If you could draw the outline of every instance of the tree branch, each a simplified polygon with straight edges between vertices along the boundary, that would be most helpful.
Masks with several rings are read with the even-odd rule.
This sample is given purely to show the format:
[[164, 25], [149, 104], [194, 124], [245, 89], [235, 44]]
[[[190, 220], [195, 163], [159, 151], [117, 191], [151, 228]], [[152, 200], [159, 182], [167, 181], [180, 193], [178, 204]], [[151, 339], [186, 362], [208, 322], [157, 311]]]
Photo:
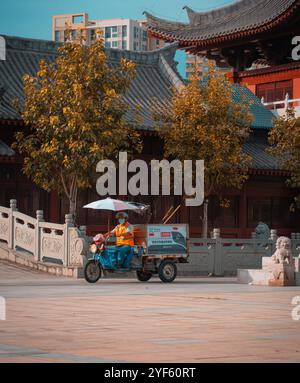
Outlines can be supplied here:
[[64, 190], [66, 195], [69, 200], [70, 200], [70, 193], [68, 191], [65, 180], [62, 170], [62, 168], [60, 174]]

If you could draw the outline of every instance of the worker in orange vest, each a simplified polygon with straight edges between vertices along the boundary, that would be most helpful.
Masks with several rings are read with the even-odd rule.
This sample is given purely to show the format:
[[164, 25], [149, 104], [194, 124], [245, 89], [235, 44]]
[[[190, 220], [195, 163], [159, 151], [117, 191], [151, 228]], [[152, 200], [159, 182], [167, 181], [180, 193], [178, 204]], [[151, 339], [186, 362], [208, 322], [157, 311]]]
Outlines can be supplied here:
[[114, 235], [116, 236], [117, 254], [117, 263], [119, 267], [123, 265], [126, 269], [130, 266], [130, 262], [133, 256], [134, 238], [134, 234], [132, 225], [128, 221], [128, 214], [125, 212], [120, 212], [115, 216], [119, 223], [113, 230], [106, 234], [107, 236]]

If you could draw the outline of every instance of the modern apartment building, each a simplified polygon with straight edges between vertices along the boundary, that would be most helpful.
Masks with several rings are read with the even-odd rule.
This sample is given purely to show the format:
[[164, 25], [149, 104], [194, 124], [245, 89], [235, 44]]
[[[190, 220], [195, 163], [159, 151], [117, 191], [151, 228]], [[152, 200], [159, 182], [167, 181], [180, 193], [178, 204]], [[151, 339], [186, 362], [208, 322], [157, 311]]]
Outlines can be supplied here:
[[81, 29], [86, 43], [89, 44], [97, 38], [96, 30], [101, 30], [105, 42], [105, 46], [109, 48], [113, 48], [137, 51], [145, 51], [159, 49], [165, 45], [164, 41], [150, 36], [145, 25], [146, 21], [118, 18], [106, 20], [89, 20], [87, 13], [80, 13], [76, 14], [66, 14], [53, 16], [52, 37], [54, 41], [66, 41], [67, 39], [66, 29], [71, 29], [71, 39], [77, 40], [78, 36], [78, 29]]

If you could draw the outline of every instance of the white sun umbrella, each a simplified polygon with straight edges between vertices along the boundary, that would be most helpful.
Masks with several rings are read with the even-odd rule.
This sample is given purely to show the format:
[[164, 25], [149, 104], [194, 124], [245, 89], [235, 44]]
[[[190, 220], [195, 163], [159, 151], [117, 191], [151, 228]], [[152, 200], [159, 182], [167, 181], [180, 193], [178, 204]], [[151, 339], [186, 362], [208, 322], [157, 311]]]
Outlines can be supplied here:
[[[115, 211], [115, 212], [119, 211], [123, 211], [127, 210], [139, 212], [145, 209], [147, 205], [132, 203], [128, 202], [110, 198], [108, 196], [108, 198], [101, 200], [96, 201], [84, 206], [84, 208], [88, 208], [92, 209], [101, 210]], [[109, 225], [110, 227], [110, 223], [108, 220], [108, 230], [110, 230]]]

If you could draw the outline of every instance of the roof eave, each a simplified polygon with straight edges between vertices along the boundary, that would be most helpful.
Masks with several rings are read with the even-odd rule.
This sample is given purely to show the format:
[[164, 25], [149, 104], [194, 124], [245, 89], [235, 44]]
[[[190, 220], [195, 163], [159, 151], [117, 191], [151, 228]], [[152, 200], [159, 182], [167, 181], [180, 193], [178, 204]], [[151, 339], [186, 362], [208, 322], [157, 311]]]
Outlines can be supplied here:
[[299, 0], [291, 6], [286, 12], [258, 27], [250, 28], [219, 36], [214, 36], [210, 38], [204, 40], [200, 40], [196, 38], [190, 39], [186, 39], [179, 37], [173, 33], [164, 31], [156, 28], [155, 25], [151, 25], [151, 19], [156, 19], [161, 20], [161, 23], [165, 22], [166, 28], [169, 22], [165, 20], [159, 19], [147, 13], [151, 18], [149, 18], [150, 24], [147, 29], [156, 37], [159, 38], [164, 39], [169, 42], [178, 42], [179, 46], [183, 48], [192, 44], [194, 44], [194, 48], [203, 48], [211, 46], [214, 46], [238, 39], [247, 38], [250, 36], [261, 34], [271, 30], [278, 26], [282, 22], [290, 18], [293, 13], [300, 9], [300, 0]]

